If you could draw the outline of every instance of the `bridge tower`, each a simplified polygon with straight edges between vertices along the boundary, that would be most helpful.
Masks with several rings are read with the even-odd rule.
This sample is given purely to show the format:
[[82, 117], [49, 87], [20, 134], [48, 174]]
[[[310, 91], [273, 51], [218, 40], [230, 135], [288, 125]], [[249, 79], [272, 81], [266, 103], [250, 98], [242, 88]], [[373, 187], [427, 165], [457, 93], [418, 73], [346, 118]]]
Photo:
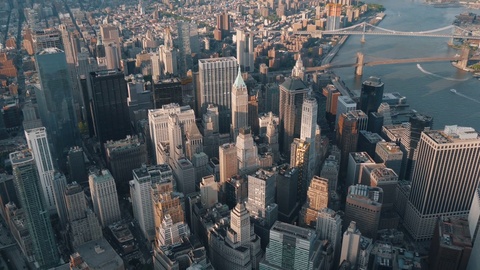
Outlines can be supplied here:
[[468, 45], [464, 45], [462, 49], [462, 50], [461, 54], [460, 59], [457, 63], [457, 67], [461, 69], [465, 69], [467, 67], [469, 58], [470, 51], [470, 47]]
[[362, 42], [360, 43], [365, 43], [366, 41], [365, 37], [366, 27], [366, 23], [364, 22], [361, 24], [363, 25], [363, 29], [362, 31], [363, 33], [360, 41]]
[[355, 74], [359, 76], [362, 76], [363, 74], [364, 58], [364, 54], [360, 52], [357, 52], [357, 58], [355, 70]]

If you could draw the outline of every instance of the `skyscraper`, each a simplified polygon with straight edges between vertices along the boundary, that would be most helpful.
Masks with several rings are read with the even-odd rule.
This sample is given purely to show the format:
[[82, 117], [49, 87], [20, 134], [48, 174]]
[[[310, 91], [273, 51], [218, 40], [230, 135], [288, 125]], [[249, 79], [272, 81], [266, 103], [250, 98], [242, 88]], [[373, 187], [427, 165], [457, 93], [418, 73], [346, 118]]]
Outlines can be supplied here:
[[443, 131], [439, 130], [423, 131], [417, 148], [416, 161], [412, 175], [412, 186], [405, 214], [405, 226], [414, 239], [427, 239], [431, 238], [437, 217], [441, 216], [445, 217], [467, 215], [469, 211], [474, 193], [480, 176], [480, 140], [476, 131], [469, 127], [461, 127], [456, 126], [446, 126]]
[[178, 40], [179, 48], [178, 67], [178, 71], [181, 76], [185, 76], [188, 70], [193, 68], [192, 53], [198, 53], [199, 51], [198, 29], [195, 23], [186, 22], [182, 21], [177, 21]]
[[323, 209], [328, 207], [329, 192], [328, 187], [328, 179], [323, 178], [316, 176], [314, 176], [310, 183], [307, 193], [307, 200], [302, 208], [301, 213], [302, 218], [301, 218], [300, 222], [308, 226], [315, 227], [316, 222], [317, 220], [318, 212]]
[[108, 140], [119, 140], [124, 138], [131, 133], [131, 126], [127, 102], [128, 95], [127, 86], [123, 73], [118, 70], [105, 70], [105, 71], [90, 72], [90, 78], [92, 94], [92, 117], [94, 120], [94, 127], [95, 133], [99, 141], [102, 145]]
[[342, 9], [342, 5], [340, 4], [330, 3], [326, 5], [327, 17], [327, 21], [326, 30], [335, 30], [341, 28], [340, 25], [341, 21], [341, 17], [340, 17]]
[[76, 147], [72, 147], [68, 153], [67, 159], [69, 168], [70, 182], [74, 182], [81, 183], [88, 181], [88, 176], [86, 170], [84, 155], [83, 149], [81, 147], [75, 146]]
[[50, 134], [51, 140], [56, 158], [63, 160], [63, 151], [75, 145], [75, 141], [77, 137], [77, 124], [73, 107], [72, 88], [72, 83], [70, 79], [64, 52], [57, 48], [48, 48], [42, 50], [35, 55], [35, 63], [39, 76], [41, 88], [36, 90], [36, 95], [39, 106], [40, 118]]
[[205, 111], [208, 104], [214, 104], [218, 106], [219, 112], [219, 127], [220, 133], [228, 133], [230, 128], [231, 120], [230, 114], [232, 107], [231, 105], [232, 99], [231, 95], [232, 87], [238, 74], [238, 68], [237, 60], [233, 57], [224, 57], [220, 58], [199, 59], [199, 96], [197, 101], [200, 105], [203, 111]]
[[290, 153], [290, 146], [294, 138], [299, 138], [300, 136], [302, 111], [302, 104], [309, 90], [305, 83], [299, 77], [295, 77], [291, 78], [286, 78], [285, 82], [280, 85], [280, 115], [279, 113], [280, 123], [281, 145], [281, 150], [286, 153]]
[[245, 72], [254, 72], [254, 34], [246, 32], [247, 31], [240, 29], [236, 29], [236, 40], [237, 60], [240, 67]]
[[317, 249], [320, 246], [315, 243], [318, 241], [318, 236], [314, 230], [303, 228], [293, 225], [277, 221], [270, 230], [270, 241], [267, 247], [265, 257], [260, 264], [260, 269], [286, 269], [303, 270], [320, 269], [318, 264], [320, 253]]
[[239, 66], [238, 74], [232, 88], [232, 100], [231, 104], [232, 108], [232, 125], [231, 130], [232, 137], [236, 139], [238, 132], [240, 128], [248, 128], [248, 94], [247, 87], [242, 77], [242, 74]]
[[16, 190], [22, 206], [26, 214], [27, 226], [33, 246], [34, 256], [37, 263], [43, 268], [55, 267], [59, 263], [59, 258], [57, 252], [54, 235], [49, 215], [44, 202], [43, 196], [40, 191], [41, 190], [38, 172], [35, 164], [34, 155], [28, 150], [11, 153], [9, 157], [12, 164], [14, 178]]
[[162, 75], [170, 74], [172, 75], [174, 74], [178, 74], [177, 63], [177, 51], [173, 45], [173, 40], [170, 32], [170, 28], [165, 28], [164, 45], [161, 45], [158, 49], [159, 58], [161, 70]]
[[316, 223], [316, 231], [319, 235], [319, 239], [327, 239], [332, 243], [334, 251], [334, 260], [333, 265], [338, 265], [341, 250], [342, 234], [342, 219], [338, 213], [328, 208], [324, 208], [319, 211]]
[[300, 206], [297, 200], [298, 168], [290, 168], [288, 164], [283, 164], [278, 167], [277, 181], [276, 186], [276, 202], [278, 205], [278, 219], [283, 222], [289, 223], [295, 219], [298, 211], [296, 211]]
[[392, 169], [398, 175], [400, 175], [404, 158], [403, 153], [400, 148], [396, 143], [392, 142], [378, 142], [376, 146], [376, 150], [375, 161], [380, 163], [384, 163], [386, 167]]
[[46, 209], [52, 212], [55, 212], [55, 197], [53, 184], [54, 174], [54, 170], [52, 158], [50, 151], [46, 130], [43, 126], [39, 128], [31, 129], [25, 131], [25, 135], [29, 149], [31, 149], [35, 164], [36, 164], [42, 192], [44, 199]]
[[348, 96], [339, 96], [337, 100], [336, 116], [335, 123], [335, 128], [338, 124], [338, 122], [341, 114], [346, 113], [350, 111], [356, 110], [357, 106], [356, 102], [350, 97]]
[[93, 206], [95, 213], [98, 217], [102, 226], [104, 228], [121, 219], [118, 197], [114, 178], [112, 176], [108, 170], [103, 170], [98, 174], [94, 173], [89, 176], [89, 184]]
[[246, 205], [246, 207], [250, 214], [252, 216], [265, 219], [267, 218], [267, 207], [274, 203], [275, 203], [275, 191], [276, 173], [273, 171], [268, 171], [263, 169], [259, 169], [255, 174], [248, 175], [248, 199]]
[[237, 174], [238, 174], [238, 168], [237, 149], [234, 143], [224, 144], [219, 147], [219, 154], [220, 178], [219, 180], [221, 184], [226, 183], [227, 179]]
[[338, 123], [336, 135], [336, 141], [341, 153], [340, 158], [340, 172], [343, 172], [343, 176], [345, 176], [345, 172], [348, 164], [348, 157], [350, 152], [355, 152], [357, 147], [359, 132], [357, 120], [353, 115], [347, 113], [343, 113], [340, 117]]
[[291, 144], [290, 167], [294, 167], [298, 168], [298, 176], [297, 195], [297, 199], [303, 204], [306, 199], [307, 187], [308, 189], [310, 179], [308, 179], [308, 171], [309, 151], [312, 151], [309, 143], [300, 139], [295, 138]]
[[382, 102], [384, 88], [384, 84], [380, 78], [374, 77], [370, 77], [362, 83], [361, 93], [360, 100], [359, 108], [368, 115], [372, 112], [377, 112], [379, 107]]
[[307, 141], [310, 145], [311, 151], [309, 152], [308, 171], [308, 178], [311, 179], [315, 174], [317, 169], [315, 140], [317, 125], [317, 119], [318, 107], [316, 99], [312, 97], [309, 97], [304, 100], [302, 107], [301, 126], [300, 135], [300, 139]]
[[374, 238], [376, 236], [380, 220], [380, 216], [382, 208], [383, 198], [383, 190], [378, 187], [371, 187], [357, 184], [349, 187], [346, 201], [345, 212], [345, 223], [349, 225], [351, 221], [355, 221], [357, 226], [362, 233], [368, 237]]
[[237, 158], [238, 162], [238, 168], [239, 172], [244, 173], [249, 173], [254, 171], [258, 168], [259, 162], [258, 153], [258, 149], [256, 144], [254, 141], [253, 136], [250, 129], [240, 129], [239, 134], [236, 139]]

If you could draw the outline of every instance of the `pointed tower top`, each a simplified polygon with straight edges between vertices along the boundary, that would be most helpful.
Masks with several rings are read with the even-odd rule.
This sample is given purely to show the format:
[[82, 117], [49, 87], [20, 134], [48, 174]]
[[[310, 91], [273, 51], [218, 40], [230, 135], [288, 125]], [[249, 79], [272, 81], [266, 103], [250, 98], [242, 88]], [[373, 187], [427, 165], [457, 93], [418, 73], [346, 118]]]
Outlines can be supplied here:
[[237, 89], [240, 88], [246, 87], [246, 85], [242, 77], [241, 69], [239, 65], [237, 77], [234, 83], [234, 85]]

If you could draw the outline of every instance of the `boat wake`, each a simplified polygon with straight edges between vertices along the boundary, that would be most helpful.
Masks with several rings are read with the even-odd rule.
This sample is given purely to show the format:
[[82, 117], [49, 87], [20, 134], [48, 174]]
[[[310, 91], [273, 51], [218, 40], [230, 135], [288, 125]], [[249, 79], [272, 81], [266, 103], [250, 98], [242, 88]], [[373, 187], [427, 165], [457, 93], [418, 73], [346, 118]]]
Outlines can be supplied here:
[[450, 93], [451, 92], [455, 94], [465, 98], [472, 101], [480, 104], [480, 100], [475, 99], [470, 97], [458, 92], [458, 91], [454, 89], [450, 89]]
[[417, 68], [423, 73], [426, 74], [439, 78], [451, 81], [464, 81], [468, 80], [468, 78], [460, 79], [452, 78], [448, 77], [444, 77], [433, 73], [426, 70], [419, 64], [417, 64]]

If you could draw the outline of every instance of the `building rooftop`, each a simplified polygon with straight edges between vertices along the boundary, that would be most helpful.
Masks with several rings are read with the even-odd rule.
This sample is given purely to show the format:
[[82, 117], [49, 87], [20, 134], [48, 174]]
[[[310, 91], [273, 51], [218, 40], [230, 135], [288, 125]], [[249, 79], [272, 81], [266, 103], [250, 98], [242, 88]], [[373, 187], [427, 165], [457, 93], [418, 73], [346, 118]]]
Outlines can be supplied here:
[[76, 250], [80, 255], [88, 266], [92, 269], [123, 269], [123, 261], [119, 255], [115, 251], [109, 243], [103, 238], [98, 240], [92, 241], [77, 247]]
[[127, 135], [128, 136], [124, 139], [119, 140], [115, 141], [110, 140], [105, 143], [105, 148], [106, 148], [108, 152], [119, 151], [137, 147], [141, 145], [141, 144], [137, 136], [133, 136]]
[[339, 96], [338, 99], [338, 101], [348, 105], [353, 105], [355, 104], [356, 106], [356, 102], [353, 99], [348, 96]]
[[440, 241], [441, 241], [440, 245], [444, 246], [467, 247], [472, 247], [472, 241], [470, 237], [468, 219], [461, 217], [445, 217], [440, 219], [439, 220], [439, 228]]
[[251, 176], [259, 179], [266, 180], [273, 176], [276, 173], [273, 171], [263, 169], [259, 169], [253, 174]]
[[350, 155], [354, 160], [357, 163], [375, 163], [375, 161], [369, 156], [367, 152], [351, 152]]
[[213, 58], [199, 59], [199, 63], [205, 64], [203, 63], [209, 63], [222, 62], [233, 61], [237, 62], [237, 59], [234, 57], [219, 57], [217, 58]]
[[273, 226], [272, 225], [271, 231], [275, 231], [286, 235], [289, 235], [296, 238], [300, 238], [309, 241], [311, 241], [316, 238], [316, 234], [314, 230], [309, 229], [296, 226], [291, 224], [285, 223], [278, 221], [276, 221]]
[[377, 145], [377, 147], [379, 147], [385, 151], [392, 154], [397, 153], [401, 153], [400, 147], [395, 143], [393, 142], [379, 142]]
[[19, 164], [27, 162], [32, 161], [34, 158], [31, 151], [29, 150], [21, 150], [23, 151], [18, 151], [14, 152], [9, 155], [12, 165]]
[[377, 133], [374, 133], [369, 131], [363, 130], [361, 130], [360, 133], [361, 134], [371, 143], [375, 143], [380, 142], [385, 140]]
[[286, 78], [284, 82], [281, 85], [281, 87], [287, 90], [292, 91], [298, 91], [302, 90], [307, 91], [309, 90], [308, 86], [303, 82], [304, 81], [297, 77], [289, 78]]
[[363, 82], [363, 85], [378, 87], [380, 87], [384, 84], [381, 80], [381, 79], [377, 77], [372, 76]]

